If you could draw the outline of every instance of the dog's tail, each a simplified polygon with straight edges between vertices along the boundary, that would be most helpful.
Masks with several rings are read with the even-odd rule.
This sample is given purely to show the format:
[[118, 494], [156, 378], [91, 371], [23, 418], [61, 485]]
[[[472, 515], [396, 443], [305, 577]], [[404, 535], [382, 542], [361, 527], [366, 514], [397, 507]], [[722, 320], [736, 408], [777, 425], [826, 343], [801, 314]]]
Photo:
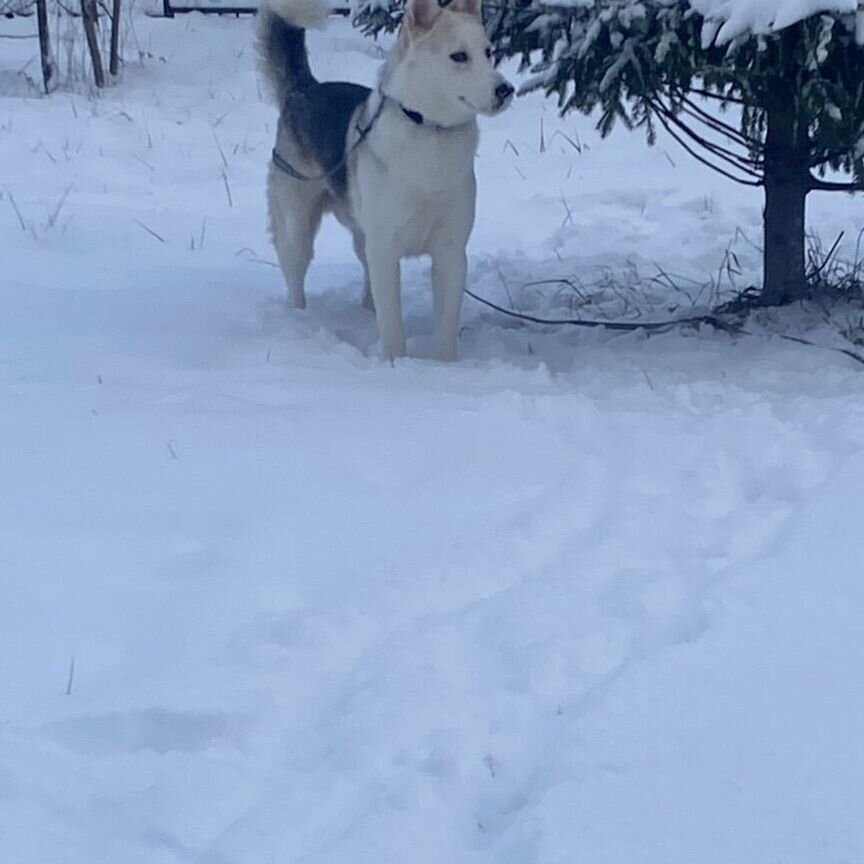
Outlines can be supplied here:
[[260, 68], [279, 102], [289, 93], [306, 88], [316, 82], [309, 66], [305, 40], [305, 29], [323, 26], [329, 13], [329, 3], [325, 0], [264, 0], [259, 9], [258, 34], [258, 45]]

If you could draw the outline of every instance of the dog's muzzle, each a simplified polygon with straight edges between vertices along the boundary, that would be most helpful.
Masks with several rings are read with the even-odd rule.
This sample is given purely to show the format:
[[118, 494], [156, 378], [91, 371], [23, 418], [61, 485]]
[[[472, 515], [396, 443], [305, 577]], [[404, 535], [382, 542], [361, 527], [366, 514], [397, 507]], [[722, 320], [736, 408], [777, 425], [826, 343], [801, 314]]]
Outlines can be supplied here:
[[494, 93], [496, 101], [496, 111], [503, 110], [510, 102], [515, 92], [514, 87], [508, 82], [504, 81], [496, 86]]

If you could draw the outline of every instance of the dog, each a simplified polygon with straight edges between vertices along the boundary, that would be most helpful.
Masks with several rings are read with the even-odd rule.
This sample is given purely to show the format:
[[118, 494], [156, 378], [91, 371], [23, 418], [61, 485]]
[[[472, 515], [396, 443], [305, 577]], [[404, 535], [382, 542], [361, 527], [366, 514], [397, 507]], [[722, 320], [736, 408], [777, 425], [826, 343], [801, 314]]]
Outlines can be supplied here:
[[382, 357], [389, 360], [406, 354], [401, 307], [400, 264], [403, 257], [429, 255], [438, 358], [456, 360], [460, 316], [467, 271], [466, 246], [474, 224], [476, 191], [474, 160], [478, 142], [477, 115], [496, 115], [510, 105], [515, 89], [494, 67], [491, 47], [481, 21], [480, 0], [453, 0], [443, 9], [436, 0], [408, 0], [395, 47], [383, 64], [376, 89], [345, 82], [318, 82], [311, 72], [305, 41], [306, 29], [323, 26], [329, 11], [327, 0], [265, 0], [259, 14], [258, 39], [261, 68], [282, 108], [267, 183], [271, 234], [292, 307], [305, 308], [304, 284], [321, 218], [329, 211], [353, 234], [354, 249], [364, 271], [363, 304], [375, 311]]

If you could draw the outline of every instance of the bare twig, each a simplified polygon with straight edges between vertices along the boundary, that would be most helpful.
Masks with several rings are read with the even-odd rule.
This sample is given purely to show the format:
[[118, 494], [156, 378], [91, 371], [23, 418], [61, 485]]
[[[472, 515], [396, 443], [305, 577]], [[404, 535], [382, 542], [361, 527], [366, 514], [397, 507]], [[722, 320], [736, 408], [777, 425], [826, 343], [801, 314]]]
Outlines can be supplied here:
[[223, 169], [222, 176], [224, 184], [229, 205], [229, 207], [233, 208], [233, 199], [227, 174]]
[[9, 198], [10, 203], [18, 219], [21, 229], [26, 232], [27, 231], [27, 227], [20, 210], [14, 197], [7, 186], [6, 193]]
[[[794, 336], [786, 334], [776, 334], [780, 338], [784, 340], [813, 347], [836, 352], [844, 355], [854, 360], [859, 364], [864, 365], [864, 355], [858, 353], [850, 349], [842, 348], [835, 346], [823, 346], [801, 337]], [[746, 330], [740, 332], [750, 335]]]
[[163, 243], [167, 242], [166, 239], [138, 219], [134, 219], [135, 222], [152, 236], [158, 240]]
[[838, 235], [827, 254], [823, 259], [821, 263], [813, 269], [809, 275], [811, 279], [824, 270], [833, 257], [845, 233], [843, 230]]
[[71, 655], [66, 688], [65, 693], [66, 697], [72, 694], [73, 683], [75, 671], [75, 656]]
[[69, 184], [62, 194], [53, 212], [48, 219], [48, 227], [53, 228], [58, 218], [64, 204], [69, 194], [74, 187], [73, 184]]
[[228, 168], [228, 163], [223, 149], [216, 133], [215, 126], [211, 128], [211, 132], [222, 162], [224, 168]]
[[561, 201], [566, 213], [566, 215], [562, 223], [562, 227], [568, 224], [573, 224], [573, 217], [572, 210], [567, 202], [562, 190], [560, 195]]

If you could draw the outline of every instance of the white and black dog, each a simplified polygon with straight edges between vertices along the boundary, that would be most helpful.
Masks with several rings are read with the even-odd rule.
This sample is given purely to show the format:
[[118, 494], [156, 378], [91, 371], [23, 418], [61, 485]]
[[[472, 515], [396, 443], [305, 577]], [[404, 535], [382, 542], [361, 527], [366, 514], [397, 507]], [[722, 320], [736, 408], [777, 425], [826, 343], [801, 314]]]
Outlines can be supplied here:
[[376, 90], [345, 82], [318, 83], [310, 71], [305, 42], [305, 28], [322, 25], [328, 13], [327, 0], [266, 0], [260, 13], [259, 42], [263, 70], [280, 100], [281, 115], [267, 183], [272, 236], [293, 307], [305, 306], [304, 283], [322, 214], [332, 212], [353, 234], [355, 251], [364, 268], [364, 304], [375, 308], [382, 355], [390, 359], [405, 354], [401, 307], [400, 262], [403, 257], [429, 254], [432, 262], [433, 307], [440, 359], [456, 359], [460, 313], [467, 270], [466, 247], [474, 222], [476, 189], [473, 166], [478, 139], [477, 114], [495, 115], [509, 105], [515, 90], [493, 67], [490, 46], [480, 18], [480, 0], [454, 0], [443, 9], [436, 0], [409, 0], [395, 48], [383, 65]]

